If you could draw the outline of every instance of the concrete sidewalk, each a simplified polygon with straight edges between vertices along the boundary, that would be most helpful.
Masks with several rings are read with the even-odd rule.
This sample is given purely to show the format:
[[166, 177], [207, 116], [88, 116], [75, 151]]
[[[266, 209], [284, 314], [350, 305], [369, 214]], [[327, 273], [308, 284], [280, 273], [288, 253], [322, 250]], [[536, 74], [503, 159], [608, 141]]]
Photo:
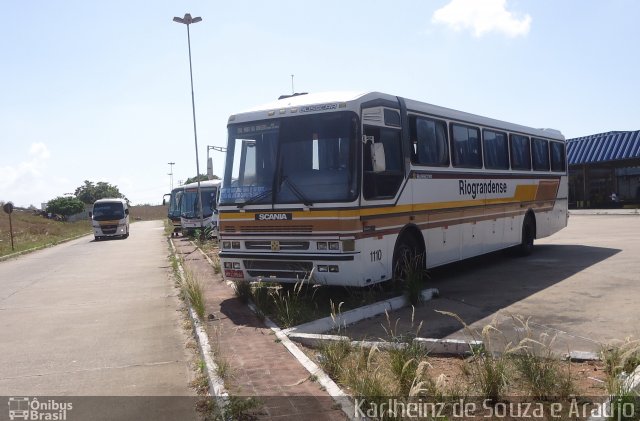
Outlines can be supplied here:
[[235, 298], [234, 291], [222, 279], [221, 274], [216, 274], [213, 268], [192, 243], [184, 239], [173, 239], [178, 253], [184, 260], [186, 269], [191, 271], [199, 279], [205, 282], [206, 314], [213, 314], [215, 319], [204, 322], [212, 347], [219, 346], [222, 357], [229, 364], [231, 373], [224, 381], [230, 396], [255, 397], [260, 401], [259, 419], [288, 420], [335, 420], [346, 419], [344, 413], [334, 405], [332, 398], [316, 383], [309, 379], [309, 373], [285, 347], [277, 341], [273, 332], [262, 323], [248, 307]]

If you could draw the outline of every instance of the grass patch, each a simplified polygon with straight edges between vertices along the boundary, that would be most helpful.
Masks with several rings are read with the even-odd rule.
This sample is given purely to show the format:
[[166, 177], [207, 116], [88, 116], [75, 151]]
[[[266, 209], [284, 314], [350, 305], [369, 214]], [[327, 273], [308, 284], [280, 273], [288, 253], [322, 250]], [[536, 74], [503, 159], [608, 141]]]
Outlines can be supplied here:
[[255, 303], [259, 318], [267, 316], [282, 328], [287, 328], [332, 315], [332, 303], [340, 302], [342, 308], [347, 310], [369, 304], [395, 296], [393, 292], [385, 291], [379, 286], [368, 288], [356, 288], [329, 286], [311, 283], [307, 280], [303, 280], [295, 284], [284, 284], [261, 282], [254, 282], [250, 284], [244, 282], [236, 283], [236, 296], [244, 302], [251, 300]]
[[[612, 415], [611, 420], [640, 420], [640, 392], [632, 390], [628, 376], [634, 372], [636, 368], [640, 366], [640, 340], [632, 340], [628, 338], [623, 341], [606, 347], [601, 353], [602, 358], [605, 363], [605, 371], [607, 375], [605, 383], [607, 392], [611, 398]], [[628, 410], [625, 414], [620, 408], [625, 408], [625, 404], [627, 408], [634, 408], [632, 415]]]
[[406, 255], [402, 264], [402, 268], [400, 271], [402, 275], [402, 279], [394, 280], [396, 287], [401, 290], [409, 303], [413, 306], [418, 306], [424, 302], [422, 292], [425, 286], [424, 280], [428, 278], [427, 272], [424, 268], [424, 262], [423, 255], [415, 255], [410, 257]]
[[11, 216], [14, 236], [14, 249], [12, 252], [9, 219], [9, 215], [0, 211], [0, 256], [4, 256], [17, 252], [28, 250], [33, 248], [54, 245], [65, 240], [89, 233], [93, 232], [89, 221], [65, 222], [44, 218], [35, 214], [31, 211], [24, 211], [15, 209]]
[[204, 288], [203, 282], [196, 277], [191, 271], [185, 270], [182, 278], [178, 278], [182, 297], [190, 302], [199, 319], [203, 322], [205, 315]]
[[513, 362], [517, 370], [523, 377], [525, 383], [531, 395], [536, 399], [543, 400], [550, 397], [566, 399], [574, 392], [575, 388], [571, 375], [570, 368], [570, 364], [566, 369], [562, 367], [559, 358], [551, 352], [552, 339], [549, 343], [544, 337], [539, 342], [532, 339], [526, 339], [520, 342], [524, 349], [512, 356]]
[[[146, 205], [129, 206], [131, 222], [138, 221], [163, 220], [163, 219], [168, 220], [168, 205]], [[174, 231], [172, 229], [170, 232]]]

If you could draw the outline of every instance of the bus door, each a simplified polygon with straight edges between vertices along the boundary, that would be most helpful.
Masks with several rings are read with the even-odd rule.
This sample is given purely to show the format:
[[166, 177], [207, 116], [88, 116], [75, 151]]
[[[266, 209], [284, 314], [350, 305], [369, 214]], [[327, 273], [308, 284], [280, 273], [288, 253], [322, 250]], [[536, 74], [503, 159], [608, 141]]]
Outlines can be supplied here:
[[402, 135], [400, 115], [399, 110], [383, 107], [376, 107], [363, 110], [362, 167], [362, 192], [361, 205], [363, 209], [361, 218], [363, 225], [363, 233], [365, 240], [363, 244], [363, 262], [368, 263], [370, 270], [366, 270], [368, 276], [376, 280], [387, 277], [391, 272], [394, 244], [385, 237], [390, 227], [397, 225], [397, 218], [393, 214], [398, 212], [394, 208], [402, 185], [405, 179], [404, 156], [402, 148]]

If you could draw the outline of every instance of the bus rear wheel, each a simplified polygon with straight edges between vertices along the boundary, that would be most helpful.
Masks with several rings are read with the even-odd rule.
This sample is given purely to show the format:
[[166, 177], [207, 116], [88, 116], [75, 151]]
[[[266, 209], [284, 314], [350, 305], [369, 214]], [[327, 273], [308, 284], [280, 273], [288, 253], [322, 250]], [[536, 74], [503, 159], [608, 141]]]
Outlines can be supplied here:
[[533, 251], [534, 247], [535, 231], [535, 222], [534, 217], [527, 213], [523, 222], [522, 231], [522, 236], [521, 243], [518, 247], [518, 251], [520, 256], [526, 256], [530, 255]]

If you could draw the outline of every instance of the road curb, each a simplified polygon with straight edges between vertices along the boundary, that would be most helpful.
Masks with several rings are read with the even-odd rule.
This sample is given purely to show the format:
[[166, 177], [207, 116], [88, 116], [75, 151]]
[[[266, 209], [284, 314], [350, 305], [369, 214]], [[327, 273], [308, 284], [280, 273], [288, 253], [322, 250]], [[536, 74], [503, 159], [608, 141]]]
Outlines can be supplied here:
[[[225, 412], [225, 408], [228, 403], [229, 395], [225, 388], [223, 379], [217, 375], [218, 366], [213, 359], [211, 347], [209, 342], [209, 338], [201, 322], [198, 318], [189, 300], [185, 299], [187, 303], [190, 317], [195, 335], [198, 343], [201, 356], [205, 363], [210, 394], [216, 398], [223, 412]], [[178, 270], [181, 281], [184, 281], [184, 270], [182, 265], [178, 260]], [[173, 254], [176, 255], [177, 251], [170, 237], [169, 240]]]
[[[284, 330], [285, 334], [296, 333], [307, 333], [318, 334], [327, 332], [337, 328], [342, 328], [348, 325], [354, 324], [365, 319], [380, 315], [386, 312], [400, 309], [406, 307], [410, 304], [404, 295], [386, 300], [384, 300], [341, 313], [334, 317], [330, 316], [303, 324]], [[439, 295], [439, 291], [433, 287], [422, 291], [422, 297], [423, 301], [427, 301]]]
[[[402, 348], [408, 345], [408, 342], [376, 341], [353, 340], [346, 336], [319, 334], [299, 333], [293, 332], [286, 335], [292, 340], [309, 347], [315, 348], [323, 343], [345, 341], [349, 342], [352, 346], [368, 348], [376, 347], [379, 349], [393, 349]], [[427, 350], [429, 354], [433, 355], [452, 356], [462, 356], [470, 354], [473, 347], [481, 346], [484, 342], [475, 340], [468, 341], [455, 339], [435, 339], [418, 337], [413, 339], [414, 343]]]
[[3, 256], [0, 256], [0, 262], [26, 254], [55, 246], [71, 241], [87, 236], [91, 235], [91, 232], [88, 233], [65, 239], [52, 243], [36, 247], [18, 252]]

